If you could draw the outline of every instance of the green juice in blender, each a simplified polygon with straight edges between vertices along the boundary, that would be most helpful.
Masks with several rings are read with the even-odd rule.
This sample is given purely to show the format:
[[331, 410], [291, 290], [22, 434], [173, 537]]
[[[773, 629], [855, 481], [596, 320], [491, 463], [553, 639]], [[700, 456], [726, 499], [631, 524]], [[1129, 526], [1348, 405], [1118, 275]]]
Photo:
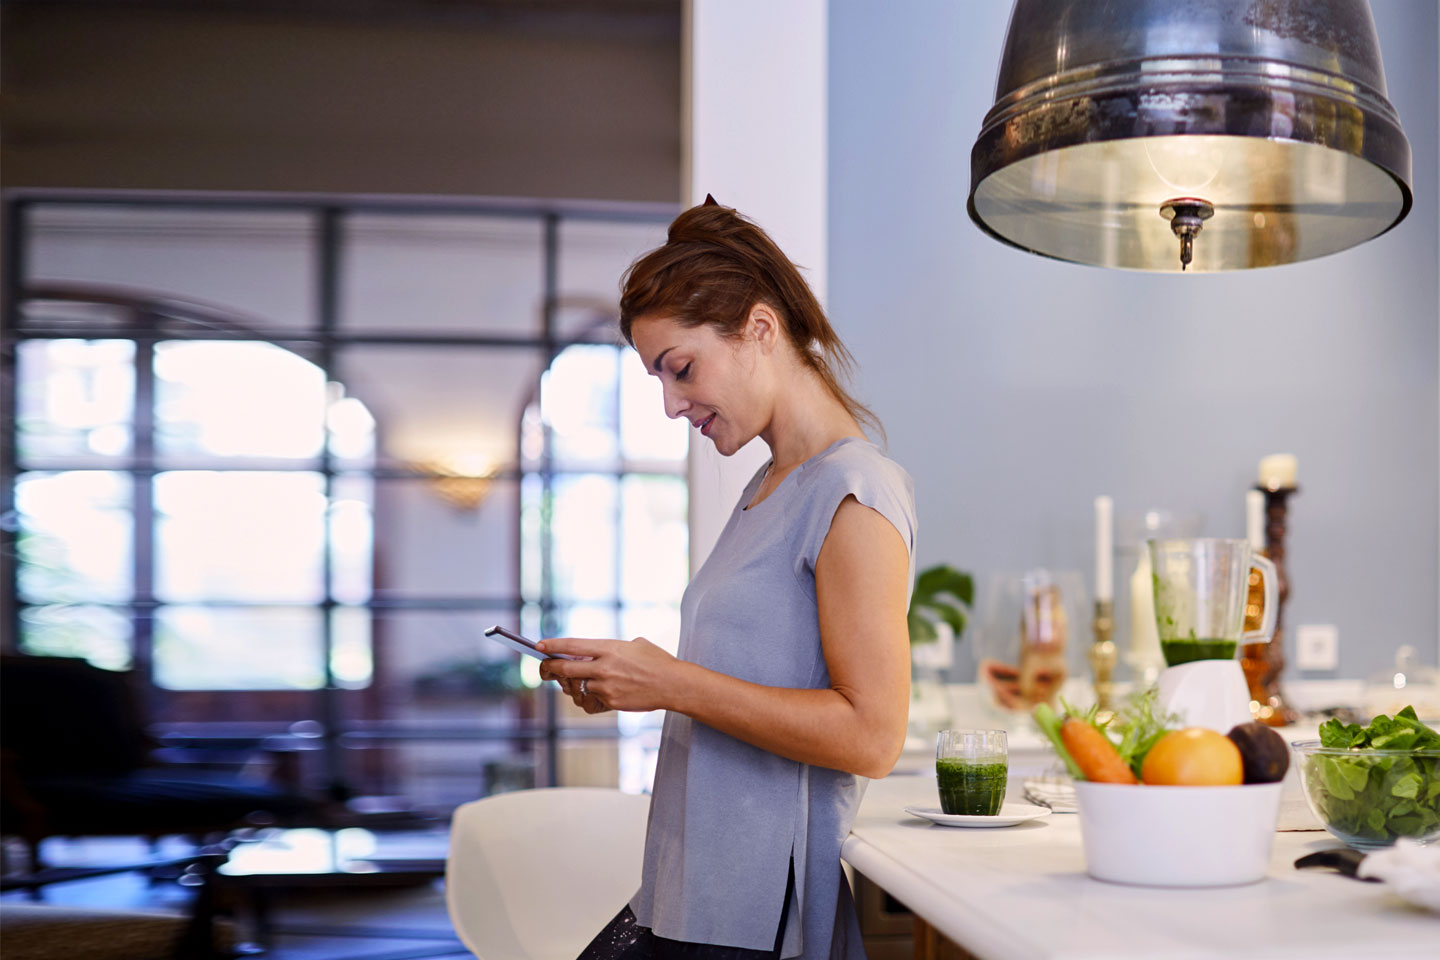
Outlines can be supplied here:
[[1238, 641], [1233, 639], [1213, 638], [1191, 638], [1181, 638], [1161, 639], [1161, 648], [1166, 664], [1171, 667], [1199, 660], [1230, 660], [1234, 658]]

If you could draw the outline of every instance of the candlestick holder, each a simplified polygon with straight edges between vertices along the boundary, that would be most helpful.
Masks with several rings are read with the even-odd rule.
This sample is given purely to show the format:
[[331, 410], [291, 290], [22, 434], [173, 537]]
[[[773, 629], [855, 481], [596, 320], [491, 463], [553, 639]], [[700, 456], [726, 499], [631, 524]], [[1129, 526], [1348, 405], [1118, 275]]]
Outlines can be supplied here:
[[[1265, 500], [1265, 555], [1276, 565], [1278, 608], [1276, 613], [1274, 633], [1269, 643], [1246, 644], [1242, 647], [1241, 664], [1250, 693], [1252, 712], [1257, 720], [1271, 726], [1284, 726], [1298, 721], [1298, 712], [1287, 703], [1280, 685], [1280, 676], [1285, 665], [1283, 634], [1285, 605], [1289, 594], [1289, 582], [1285, 559], [1285, 539], [1287, 531], [1288, 498], [1300, 490], [1297, 486], [1273, 488], [1257, 485]], [[1259, 610], [1247, 604], [1247, 629], [1253, 629], [1259, 618]]]
[[1097, 704], [1101, 711], [1114, 712], [1114, 688], [1113, 675], [1118, 659], [1116, 646], [1112, 638], [1114, 627], [1114, 611], [1113, 600], [1096, 600], [1092, 625], [1094, 638], [1087, 655], [1092, 672]]

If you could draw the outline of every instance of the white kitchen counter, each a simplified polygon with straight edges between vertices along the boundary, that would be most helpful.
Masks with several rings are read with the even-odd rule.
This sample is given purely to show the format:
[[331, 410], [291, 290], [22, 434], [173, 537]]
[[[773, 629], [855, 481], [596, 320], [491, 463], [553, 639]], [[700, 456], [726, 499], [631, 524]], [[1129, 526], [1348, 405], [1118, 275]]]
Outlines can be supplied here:
[[[1077, 815], [1057, 813], [1038, 821], [1007, 828], [972, 829], [937, 826], [904, 813], [905, 804], [938, 805], [934, 776], [894, 776], [871, 783], [851, 834], [842, 850], [843, 859], [947, 937], [983, 960], [1119, 960], [1123, 958], [1259, 960], [1263, 958], [1430, 960], [1440, 957], [1440, 917], [1408, 904], [1381, 884], [1358, 882], [1329, 871], [1295, 870], [1293, 861], [1309, 852], [1344, 846], [1325, 832], [1277, 832], [1269, 875], [1261, 883], [1232, 888], [1166, 889], [1123, 886], [1092, 880], [1086, 874]], [[1014, 780], [1010, 800], [1019, 800]]]

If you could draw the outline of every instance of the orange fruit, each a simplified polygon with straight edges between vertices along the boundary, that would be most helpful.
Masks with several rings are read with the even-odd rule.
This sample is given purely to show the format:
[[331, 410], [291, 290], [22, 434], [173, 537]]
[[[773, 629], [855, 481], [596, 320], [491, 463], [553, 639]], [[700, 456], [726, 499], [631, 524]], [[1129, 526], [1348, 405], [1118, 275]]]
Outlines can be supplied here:
[[1239, 785], [1243, 780], [1243, 760], [1239, 750], [1229, 738], [1213, 730], [1196, 726], [1167, 734], [1154, 744], [1143, 763], [1141, 773], [1143, 783], [1153, 785], [1194, 786]]

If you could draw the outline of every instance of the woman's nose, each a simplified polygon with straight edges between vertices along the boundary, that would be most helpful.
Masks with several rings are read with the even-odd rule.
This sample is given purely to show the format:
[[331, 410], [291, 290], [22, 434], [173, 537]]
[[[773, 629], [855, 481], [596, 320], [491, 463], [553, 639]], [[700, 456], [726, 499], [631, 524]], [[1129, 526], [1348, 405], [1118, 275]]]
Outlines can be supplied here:
[[683, 416], [683, 411], [688, 407], [688, 403], [681, 398], [669, 385], [663, 388], [664, 407], [667, 417], [674, 419]]

